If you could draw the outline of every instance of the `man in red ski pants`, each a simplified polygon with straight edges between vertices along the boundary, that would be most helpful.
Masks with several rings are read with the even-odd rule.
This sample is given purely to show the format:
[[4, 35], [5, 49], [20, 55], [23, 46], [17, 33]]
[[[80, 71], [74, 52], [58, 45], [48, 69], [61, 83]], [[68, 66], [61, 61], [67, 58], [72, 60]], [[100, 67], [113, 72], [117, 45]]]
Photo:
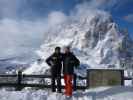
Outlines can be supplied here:
[[76, 67], [80, 65], [80, 62], [74, 54], [70, 51], [70, 47], [65, 47], [65, 52], [63, 56], [63, 72], [64, 76], [65, 88], [65, 95], [68, 96], [72, 96], [73, 88], [73, 84], [72, 83], [74, 75], [74, 67]]

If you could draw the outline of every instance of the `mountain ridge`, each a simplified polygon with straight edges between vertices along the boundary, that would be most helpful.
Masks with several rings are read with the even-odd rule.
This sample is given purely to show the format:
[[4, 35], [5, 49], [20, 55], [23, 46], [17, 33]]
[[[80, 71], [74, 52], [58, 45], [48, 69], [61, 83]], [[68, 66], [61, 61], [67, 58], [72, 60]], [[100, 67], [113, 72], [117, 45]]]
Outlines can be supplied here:
[[[37, 62], [33, 63], [30, 68], [29, 68], [24, 72], [27, 73], [43, 73], [49, 68], [47, 64], [45, 62], [46, 57], [48, 57], [53, 51], [54, 47], [59, 46], [63, 47], [67, 45], [71, 46], [73, 48], [71, 48], [75, 55], [80, 59], [81, 63], [80, 70], [85, 70], [82, 72], [83, 71], [79, 71], [83, 74], [84, 71], [89, 68], [122, 68], [123, 65], [126, 65], [126, 67], [129, 67], [125, 64], [127, 64], [127, 59], [131, 64], [131, 60], [133, 56], [132, 49], [133, 51], [133, 47], [132, 45], [133, 41], [129, 38], [128, 33], [125, 32], [120, 30], [119, 26], [114, 22], [110, 14], [104, 11], [97, 10], [93, 10], [93, 12], [88, 10], [86, 13], [82, 12], [75, 14], [75, 16], [71, 15], [61, 23], [56, 25], [56, 26], [50, 28], [47, 33], [47, 36], [44, 37], [44, 42], [40, 48], [37, 52], [38, 55], [44, 60], [41, 64], [37, 64]], [[128, 50], [127, 48], [126, 46], [128, 46]], [[131, 53], [132, 55], [128, 54]], [[125, 49], [126, 47], [127, 51]], [[127, 42], [126, 44], [124, 43]], [[37, 70], [34, 69], [39, 69]]]

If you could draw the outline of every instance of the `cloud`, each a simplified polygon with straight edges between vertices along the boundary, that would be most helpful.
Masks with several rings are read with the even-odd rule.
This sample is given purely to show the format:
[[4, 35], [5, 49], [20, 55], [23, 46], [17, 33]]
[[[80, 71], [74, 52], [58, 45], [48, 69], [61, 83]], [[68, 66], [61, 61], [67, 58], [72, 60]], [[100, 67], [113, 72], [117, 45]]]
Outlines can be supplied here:
[[[46, 7], [50, 2], [52, 0], [47, 0], [47, 2], [45, 2], [42, 0], [0, 0], [0, 18], [31, 18], [38, 15], [36, 14], [40, 14], [37, 12], [40, 12], [40, 9], [43, 9], [44, 11], [43, 7], [46, 8]], [[43, 14], [42, 11], [41, 13]]]
[[[73, 14], [67, 15], [63, 12], [56, 10], [55, 10], [53, 6], [57, 7], [60, 6], [63, 0], [47, 0], [47, 2], [44, 0], [0, 0], [0, 36], [1, 34], [0, 43], [0, 57], [5, 57], [9, 56], [20, 55], [30, 53], [32, 53], [34, 50], [39, 48], [41, 44], [45, 39], [45, 35], [47, 35], [47, 32], [49, 28], [56, 26], [56, 25], [68, 20], [68, 19]], [[78, 16], [80, 16], [79, 11], [80, 12], [87, 11], [89, 10], [87, 9], [103, 9], [114, 6], [121, 0], [81, 0], [76, 0], [78, 5], [76, 5], [76, 8], [77, 12], [74, 11], [74, 9], [70, 9], [70, 10], [74, 15], [75, 13], [79, 14]]]
[[1, 20], [3, 18], [11, 18], [16, 19], [16, 18], [20, 20], [22, 19], [26, 19], [30, 20], [33, 19], [46, 17], [48, 14], [54, 10], [60, 11], [64, 9], [64, 8], [65, 3], [63, 2], [68, 0], [0, 0], [0, 16]]
[[124, 16], [124, 20], [126, 20], [128, 22], [133, 23], [133, 14], [128, 14], [130, 15]]
[[6, 17], [11, 17], [9, 18], [17, 16], [17, 12], [18, 8], [22, 5], [21, 4], [20, 0], [11, 0], [13, 1], [7, 0], [0, 0], [0, 16], [1, 18]]
[[54, 25], [59, 24], [67, 20], [67, 16], [62, 12], [56, 11], [54, 11], [48, 15], [48, 24], [51, 26], [56, 26]]
[[0, 57], [9, 56], [15, 56], [23, 53], [27, 53], [31, 51], [32, 50], [37, 49], [35, 48], [40, 46], [38, 45], [40, 45], [43, 38], [43, 35], [45, 24], [41, 22], [34, 22], [24, 21], [20, 21], [8, 19], [4, 19], [0, 21], [0, 36], [1, 34], [0, 43]]
[[120, 2], [120, 0], [90, 0], [86, 2], [83, 3], [89, 3], [87, 5], [91, 8], [105, 9], [107, 9], [117, 6]]
[[[63, 11], [67, 9], [68, 11], [68, 12], [72, 10], [73, 7], [74, 9], [74, 5], [75, 6], [79, 4], [80, 6], [83, 2], [85, 5], [85, 3], [91, 8], [106, 9], [113, 8], [117, 6], [122, 2], [124, 1], [118, 0], [73, 0], [68, 2], [68, 0], [44, 0], [46, 1], [42, 0], [0, 0], [0, 18], [16, 18], [14, 19], [18, 18], [19, 20], [24, 19], [33, 19], [45, 17], [51, 12], [54, 10], [61, 11]], [[67, 7], [66, 9], [66, 5], [69, 6], [69, 4], [71, 5], [71, 3], [74, 3], [72, 8], [70, 5], [70, 9]]]
[[67, 17], [64, 13], [56, 11], [54, 11], [50, 13], [49, 12], [48, 16], [42, 19], [38, 19], [33, 21], [29, 20], [19, 20], [15, 19], [5, 18], [1, 20], [0, 21], [0, 36], [1, 34], [0, 43], [0, 57], [13, 56], [25, 54], [32, 53], [37, 49], [38, 49], [45, 39], [45, 37], [47, 34], [48, 29], [57, 25], [58, 24], [63, 23], [67, 18]]

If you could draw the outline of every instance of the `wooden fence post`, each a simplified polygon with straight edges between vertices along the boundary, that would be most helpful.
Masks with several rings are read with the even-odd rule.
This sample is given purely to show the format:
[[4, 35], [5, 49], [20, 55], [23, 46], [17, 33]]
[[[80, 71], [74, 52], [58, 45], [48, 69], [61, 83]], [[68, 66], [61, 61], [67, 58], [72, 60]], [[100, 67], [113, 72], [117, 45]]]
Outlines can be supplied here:
[[17, 73], [17, 85], [16, 89], [17, 91], [21, 91], [22, 87], [21, 85], [22, 79], [22, 71], [20, 69]]
[[87, 73], [87, 77], [86, 78], [87, 84], [87, 88], [91, 87], [90, 86], [89, 81], [90, 83], [90, 76], [89, 78], [90, 71], [89, 73], [90, 70], [88, 68]]
[[121, 85], [124, 86], [125, 84], [124, 74], [124, 70], [120, 70], [121, 72]]

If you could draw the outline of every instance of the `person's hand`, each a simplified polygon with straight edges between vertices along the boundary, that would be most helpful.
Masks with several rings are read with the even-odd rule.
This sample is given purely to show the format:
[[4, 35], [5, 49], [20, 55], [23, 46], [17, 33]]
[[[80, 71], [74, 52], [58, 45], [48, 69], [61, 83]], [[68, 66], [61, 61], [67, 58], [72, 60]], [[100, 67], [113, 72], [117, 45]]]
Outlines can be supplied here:
[[50, 64], [52, 66], [56, 65], [51, 61]]

